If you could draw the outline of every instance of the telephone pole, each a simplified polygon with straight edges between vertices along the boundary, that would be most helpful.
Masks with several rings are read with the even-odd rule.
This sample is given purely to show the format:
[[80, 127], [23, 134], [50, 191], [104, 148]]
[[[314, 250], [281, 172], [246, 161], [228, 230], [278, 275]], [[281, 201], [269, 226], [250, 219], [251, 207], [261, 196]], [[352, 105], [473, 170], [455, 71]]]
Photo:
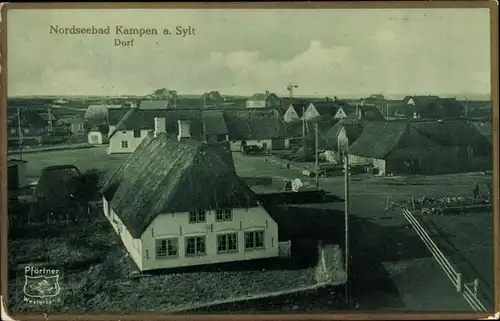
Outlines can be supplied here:
[[18, 140], [19, 146], [19, 155], [21, 161], [22, 159], [23, 141], [23, 136], [22, 129], [20, 112], [20, 108], [18, 106], [17, 108], [17, 114], [18, 126], [18, 130], [19, 142]]
[[319, 165], [318, 146], [318, 124], [316, 121], [315, 128], [315, 174], [316, 172], [315, 180], [316, 186], [318, 189], [319, 185]]
[[348, 305], [350, 301], [349, 280], [349, 260], [350, 256], [349, 251], [349, 195], [349, 166], [348, 149], [346, 145], [344, 152], [344, 158], [345, 158], [344, 162], [345, 168], [344, 179], [345, 201], [344, 199], [345, 223], [345, 257], [344, 261], [345, 265], [346, 280], [345, 287], [345, 296], [346, 304]]

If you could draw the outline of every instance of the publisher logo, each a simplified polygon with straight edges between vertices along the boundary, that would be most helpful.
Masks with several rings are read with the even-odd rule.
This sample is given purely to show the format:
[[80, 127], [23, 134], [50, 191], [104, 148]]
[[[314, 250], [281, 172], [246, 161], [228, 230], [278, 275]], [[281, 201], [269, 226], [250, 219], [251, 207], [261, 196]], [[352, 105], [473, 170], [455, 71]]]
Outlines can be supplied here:
[[23, 289], [24, 295], [24, 301], [31, 304], [42, 305], [60, 303], [61, 299], [59, 297], [61, 290], [59, 282], [61, 274], [59, 269], [50, 269], [31, 266], [26, 266], [24, 269], [24, 273], [25, 281]]

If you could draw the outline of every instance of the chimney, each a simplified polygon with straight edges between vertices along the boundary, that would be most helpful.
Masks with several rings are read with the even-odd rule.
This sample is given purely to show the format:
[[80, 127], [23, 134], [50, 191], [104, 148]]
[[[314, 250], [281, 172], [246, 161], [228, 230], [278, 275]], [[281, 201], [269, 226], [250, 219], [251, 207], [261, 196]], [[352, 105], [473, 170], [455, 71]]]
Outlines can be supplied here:
[[156, 136], [161, 133], [166, 133], [166, 119], [163, 117], [155, 117], [154, 120], [154, 137], [158, 137]]
[[191, 138], [190, 129], [190, 121], [188, 121], [178, 120], [178, 140], [186, 139]]

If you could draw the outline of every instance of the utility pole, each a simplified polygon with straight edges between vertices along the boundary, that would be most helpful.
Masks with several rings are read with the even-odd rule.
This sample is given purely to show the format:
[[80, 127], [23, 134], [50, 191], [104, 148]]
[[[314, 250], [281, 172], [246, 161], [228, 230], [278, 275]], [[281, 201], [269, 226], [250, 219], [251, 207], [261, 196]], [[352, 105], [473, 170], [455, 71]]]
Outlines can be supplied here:
[[468, 99], [466, 96], [465, 105], [465, 119], [468, 119]]
[[22, 159], [23, 141], [22, 137], [23, 137], [22, 129], [20, 112], [20, 108], [18, 106], [17, 109], [17, 114], [18, 126], [18, 130], [19, 142], [18, 140], [19, 146], [19, 155], [21, 161]]
[[350, 258], [349, 249], [349, 166], [348, 149], [346, 145], [344, 152], [344, 156], [345, 158], [344, 162], [345, 168], [344, 178], [345, 196], [344, 204], [345, 208], [344, 207], [345, 215], [345, 257], [344, 261], [345, 265], [346, 280], [345, 287], [345, 296], [346, 304], [348, 305], [350, 301], [349, 280], [349, 256]]
[[47, 127], [48, 132], [52, 132], [53, 129], [52, 124], [53, 126], [52, 121], [52, 115], [50, 106], [48, 106], [48, 129]]
[[175, 94], [173, 95], [174, 105], [174, 110], [176, 107], [176, 98], [177, 98]]
[[318, 124], [316, 121], [315, 128], [315, 174], [316, 172], [315, 180], [316, 186], [318, 189], [319, 185], [319, 165], [318, 146]]
[[206, 109], [206, 95], [204, 92], [203, 97], [203, 109]]

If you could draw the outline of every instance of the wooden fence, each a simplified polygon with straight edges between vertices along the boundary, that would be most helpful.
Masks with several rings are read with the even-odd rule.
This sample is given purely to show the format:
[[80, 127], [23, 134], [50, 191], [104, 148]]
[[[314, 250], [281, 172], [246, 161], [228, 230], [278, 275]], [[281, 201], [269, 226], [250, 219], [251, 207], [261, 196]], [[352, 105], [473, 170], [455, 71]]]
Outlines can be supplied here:
[[479, 312], [486, 312], [488, 311], [477, 296], [477, 281], [473, 282], [473, 285], [467, 284], [463, 282], [462, 273], [456, 271], [456, 270], [429, 235], [412, 213], [407, 209], [402, 209], [402, 214], [411, 225], [438, 263], [457, 290], [457, 292], [461, 292], [464, 298], [474, 311]]

